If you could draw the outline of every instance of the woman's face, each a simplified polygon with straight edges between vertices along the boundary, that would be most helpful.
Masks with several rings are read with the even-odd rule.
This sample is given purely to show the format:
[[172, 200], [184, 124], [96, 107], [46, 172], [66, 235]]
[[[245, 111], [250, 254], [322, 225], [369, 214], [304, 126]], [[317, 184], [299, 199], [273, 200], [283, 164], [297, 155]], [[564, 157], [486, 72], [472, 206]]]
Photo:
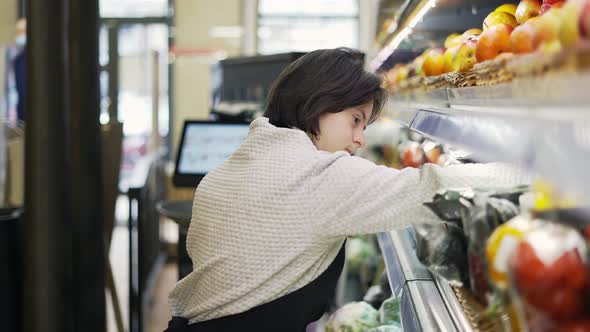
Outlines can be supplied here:
[[317, 149], [330, 152], [343, 151], [347, 151], [352, 155], [360, 147], [364, 146], [364, 130], [371, 116], [373, 107], [373, 101], [363, 105], [349, 108], [337, 113], [325, 113], [320, 116], [319, 121], [319, 127], [320, 131], [318, 137], [312, 137], [312, 140]]

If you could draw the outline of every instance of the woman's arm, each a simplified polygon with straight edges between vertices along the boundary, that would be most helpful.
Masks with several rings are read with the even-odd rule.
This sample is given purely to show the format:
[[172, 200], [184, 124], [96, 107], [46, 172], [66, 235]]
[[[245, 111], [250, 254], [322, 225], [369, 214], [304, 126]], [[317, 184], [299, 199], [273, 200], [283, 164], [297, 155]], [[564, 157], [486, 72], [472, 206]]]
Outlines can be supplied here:
[[398, 170], [376, 165], [362, 158], [342, 156], [326, 163], [324, 168], [311, 180], [313, 192], [307, 205], [315, 226], [314, 233], [329, 237], [338, 237], [387, 231], [418, 222], [437, 222], [438, 218], [421, 203], [431, 200], [436, 191], [447, 188], [467, 187], [504, 187], [530, 183], [531, 177], [511, 166], [499, 163], [458, 165], [443, 167], [430, 164], [424, 165], [421, 169], [409, 168]]

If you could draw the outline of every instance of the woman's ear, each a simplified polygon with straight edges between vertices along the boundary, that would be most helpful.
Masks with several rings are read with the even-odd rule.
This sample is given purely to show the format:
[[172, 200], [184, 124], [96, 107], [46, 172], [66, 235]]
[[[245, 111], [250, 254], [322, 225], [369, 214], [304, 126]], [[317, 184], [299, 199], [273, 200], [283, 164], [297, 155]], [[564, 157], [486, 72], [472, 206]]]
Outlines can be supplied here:
[[305, 133], [307, 134], [307, 135], [314, 143], [320, 139], [319, 135], [315, 135], [310, 132]]

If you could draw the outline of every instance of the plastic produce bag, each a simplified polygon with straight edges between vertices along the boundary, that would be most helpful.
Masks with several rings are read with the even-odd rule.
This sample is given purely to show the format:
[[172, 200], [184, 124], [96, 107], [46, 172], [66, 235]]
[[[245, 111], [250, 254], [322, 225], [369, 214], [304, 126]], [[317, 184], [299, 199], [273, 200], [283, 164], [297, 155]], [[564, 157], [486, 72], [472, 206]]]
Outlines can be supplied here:
[[468, 280], [468, 272], [467, 249], [466, 239], [463, 230], [457, 225], [451, 223], [443, 224], [421, 224], [415, 225], [416, 235], [416, 253], [419, 260], [432, 272], [442, 277], [454, 285], [461, 286]]
[[367, 292], [363, 298], [363, 301], [368, 303], [369, 304], [374, 308], [379, 308], [379, 307], [388, 296], [383, 290], [381, 286], [379, 285], [374, 285], [369, 288]]
[[396, 297], [392, 297], [384, 301], [379, 309], [380, 323], [384, 325], [399, 325], [401, 321], [401, 312], [400, 314], [401, 306], [401, 296]]
[[369, 260], [378, 254], [374, 246], [370, 243], [368, 239], [361, 237], [355, 237], [347, 240], [346, 251], [346, 257], [347, 267], [349, 271], [355, 272], [359, 272], [363, 266], [367, 264]]
[[488, 240], [486, 246], [486, 254], [488, 266], [488, 273], [490, 280], [497, 289], [505, 292], [509, 285], [508, 268], [510, 257], [526, 233], [535, 227], [540, 225], [539, 220], [534, 220], [530, 214], [523, 214], [517, 216], [500, 226], [496, 228]]
[[477, 299], [484, 304], [488, 304], [488, 298], [491, 292], [488, 276], [488, 271], [486, 253], [486, 245], [487, 241], [498, 226], [519, 214], [519, 208], [513, 203], [506, 199], [497, 198], [485, 195], [476, 195], [470, 209], [464, 213], [462, 220], [465, 235], [467, 239], [467, 251], [469, 270], [470, 287]]
[[326, 326], [326, 332], [364, 332], [379, 326], [379, 312], [366, 302], [353, 302], [345, 305], [340, 308], [330, 316]]
[[386, 299], [388, 299], [392, 294], [388, 278], [386, 272], [383, 272], [379, 280], [378, 284], [370, 287], [364, 297], [362, 301], [369, 303], [373, 308], [378, 309]]
[[590, 208], [578, 208], [563, 208], [540, 211], [535, 211], [536, 218], [552, 221], [572, 228], [582, 233], [590, 241], [590, 224], [588, 221], [588, 216], [590, 216]]
[[588, 247], [584, 238], [581, 234], [572, 228], [551, 222], [543, 222], [542, 224], [527, 232], [510, 258], [509, 269], [509, 274], [511, 278], [514, 302], [520, 303], [523, 311], [522, 317], [526, 317], [527, 326], [528, 330], [533, 332], [558, 331], [587, 331], [590, 326], [590, 272], [588, 264]]
[[401, 332], [403, 331], [400, 325], [383, 325], [378, 327], [377, 327], [370, 330], [367, 332]]
[[469, 209], [469, 204], [475, 196], [474, 190], [470, 188], [461, 188], [459, 189], [452, 189], [440, 191], [434, 195], [432, 202], [425, 202], [424, 205], [431, 209], [439, 218], [445, 221], [454, 222], [460, 224], [461, 220], [462, 214]]
[[469, 188], [459, 188], [443, 190], [436, 193], [431, 202], [423, 203], [441, 219], [445, 221], [461, 223], [464, 213], [470, 209], [476, 196], [481, 195], [508, 200], [518, 206], [520, 196], [528, 191], [529, 186], [515, 186], [517, 187], [507, 189], [479, 188], [475, 189]]

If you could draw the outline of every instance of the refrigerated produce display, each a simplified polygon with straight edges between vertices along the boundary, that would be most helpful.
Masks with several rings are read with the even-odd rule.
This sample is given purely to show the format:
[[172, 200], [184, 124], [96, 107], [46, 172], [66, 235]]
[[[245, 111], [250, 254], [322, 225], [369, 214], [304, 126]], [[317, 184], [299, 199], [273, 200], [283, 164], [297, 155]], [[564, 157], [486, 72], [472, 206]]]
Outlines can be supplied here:
[[[447, 188], [424, 204], [442, 220], [440, 225], [417, 224], [411, 228], [378, 234], [378, 238], [393, 295], [401, 293], [400, 313], [402, 329], [410, 331], [590, 331], [590, 130], [590, 0], [564, 0], [481, 1], [469, 0], [407, 0], [398, 12], [381, 26], [376, 38], [381, 50], [370, 62], [370, 68], [381, 75], [390, 94], [384, 114], [427, 139], [406, 142], [396, 147], [399, 167], [420, 167], [424, 162], [450, 163], [435, 157], [440, 154], [451, 156], [453, 148], [468, 151], [468, 160], [509, 162], [531, 172], [536, 178], [531, 187], [509, 188]], [[407, 54], [416, 54], [414, 59], [407, 59]]]

